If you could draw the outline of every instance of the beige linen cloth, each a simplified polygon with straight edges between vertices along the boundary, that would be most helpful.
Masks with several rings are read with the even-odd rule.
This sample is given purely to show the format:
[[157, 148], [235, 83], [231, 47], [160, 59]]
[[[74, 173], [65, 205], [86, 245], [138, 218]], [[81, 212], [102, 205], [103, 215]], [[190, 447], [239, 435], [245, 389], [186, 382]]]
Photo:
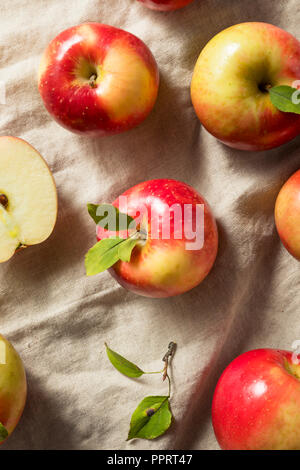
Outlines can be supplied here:
[[[57, 225], [51, 237], [43, 244], [23, 251], [1, 266], [1, 331], [15, 346], [21, 355], [28, 374], [28, 399], [22, 419], [12, 437], [3, 445], [1, 449], [219, 449], [211, 425], [210, 410], [213, 391], [220, 373], [232, 359], [248, 349], [269, 347], [290, 349], [294, 340], [300, 339], [299, 304], [299, 264], [281, 246], [274, 227], [273, 209], [276, 196], [283, 182], [300, 167], [299, 138], [278, 149], [260, 153], [231, 150], [217, 141], [202, 128], [191, 105], [189, 87], [194, 65], [202, 47], [219, 31], [233, 24], [246, 21], [266, 21], [286, 29], [299, 38], [300, 0], [198, 0], [182, 10], [165, 14], [148, 10], [135, 0], [11, 0], [0, 4], [0, 80], [6, 84], [6, 105], [1, 104], [1, 134], [20, 136], [37, 148], [48, 162], [54, 174], [59, 194], [59, 213]], [[126, 189], [143, 180], [166, 177], [182, 180], [193, 186], [207, 198], [217, 219], [220, 236], [219, 253], [213, 270], [202, 284], [185, 295], [161, 300], [144, 298], [124, 290], [106, 273], [90, 278], [85, 277], [84, 254], [95, 242], [95, 227], [86, 210], [86, 202], [111, 202]], [[97, 21], [123, 28], [140, 37], [151, 49], [160, 67], [161, 81], [158, 99], [154, 110], [145, 122], [136, 129], [118, 136], [94, 140], [73, 134], [60, 127], [46, 112], [37, 90], [37, 69], [42, 52], [52, 38], [66, 28], [87, 21]], [[144, 396], [167, 393], [167, 386], [158, 375], [132, 380], [120, 374], [110, 365], [105, 353], [104, 342], [148, 371], [161, 369], [161, 360], [171, 339], [179, 344], [172, 368], [173, 385], [172, 408], [175, 418], [171, 428], [162, 438], [153, 441], [137, 440], [126, 442], [131, 413]]]

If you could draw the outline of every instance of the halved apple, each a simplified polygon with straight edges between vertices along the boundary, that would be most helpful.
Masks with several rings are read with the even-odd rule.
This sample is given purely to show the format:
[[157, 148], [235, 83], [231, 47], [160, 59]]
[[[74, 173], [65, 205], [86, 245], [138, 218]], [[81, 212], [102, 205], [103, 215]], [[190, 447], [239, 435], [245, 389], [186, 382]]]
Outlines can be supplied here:
[[41, 243], [49, 237], [53, 230], [57, 215], [57, 194], [54, 179], [46, 163], [39, 153], [29, 144], [20, 138], [4, 136], [0, 138], [0, 262], [4, 262], [11, 258], [18, 248]]

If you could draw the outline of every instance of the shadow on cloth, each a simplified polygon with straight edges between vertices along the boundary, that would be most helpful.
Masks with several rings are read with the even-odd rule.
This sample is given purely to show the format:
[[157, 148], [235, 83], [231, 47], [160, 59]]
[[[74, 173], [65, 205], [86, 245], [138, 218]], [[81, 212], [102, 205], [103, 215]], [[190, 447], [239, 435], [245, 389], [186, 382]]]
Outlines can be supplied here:
[[[193, 448], [194, 443], [200, 441], [208, 422], [211, 418], [211, 404], [214, 390], [219, 377], [228, 364], [237, 356], [247, 349], [247, 343], [259, 329], [263, 321], [263, 316], [253, 315], [258, 303], [263, 312], [263, 306], [267, 302], [270, 291], [270, 281], [276, 262], [277, 247], [280, 242], [274, 231], [257, 250], [256, 257], [257, 261], [253, 266], [253, 271], [249, 277], [248, 282], [244, 287], [238, 300], [232, 307], [226, 322], [223, 337], [217, 345], [211, 360], [201, 373], [199, 378], [189, 398], [184, 417], [179, 423], [174, 449], [188, 449]], [[253, 294], [249, 296], [249, 290]]]
[[27, 373], [28, 391], [27, 402], [19, 424], [16, 428], [13, 434], [3, 445], [3, 450], [16, 449], [16, 442], [19, 450], [26, 449], [38, 450], [47, 449], [71, 449], [76, 447], [80, 441], [79, 435], [75, 440], [76, 433], [72, 421], [68, 422], [62, 418], [55, 394], [51, 395], [42, 388], [41, 383], [42, 381]]

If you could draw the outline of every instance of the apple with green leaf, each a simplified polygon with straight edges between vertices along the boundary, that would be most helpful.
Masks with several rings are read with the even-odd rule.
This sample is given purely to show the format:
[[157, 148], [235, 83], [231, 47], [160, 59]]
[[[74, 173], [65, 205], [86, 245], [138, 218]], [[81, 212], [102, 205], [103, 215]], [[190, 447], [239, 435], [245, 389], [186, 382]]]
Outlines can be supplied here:
[[194, 0], [137, 0], [141, 3], [147, 7], [154, 10], [165, 11], [169, 11], [178, 9], [183, 7], [191, 3]]
[[0, 335], [0, 444], [4, 442], [12, 433], [18, 423], [23, 411], [26, 402], [27, 388], [25, 371], [20, 357], [10, 342]]
[[273, 25], [259, 22], [250, 22], [236, 25], [226, 29], [212, 38], [202, 51], [195, 66], [191, 86], [191, 97], [196, 112], [203, 126], [213, 135], [223, 143], [235, 148], [245, 150], [267, 150], [285, 143], [300, 134], [300, 107], [297, 93], [300, 83], [300, 42], [287, 32]]
[[87, 275], [93, 275], [110, 268], [110, 273], [122, 286], [138, 294], [151, 297], [167, 297], [181, 294], [195, 287], [207, 276], [215, 261], [218, 245], [218, 235], [216, 223], [208, 204], [202, 196], [192, 187], [182, 182], [169, 179], [159, 179], [140, 183], [126, 191], [110, 205], [88, 205], [89, 212], [97, 226], [98, 243], [89, 250], [85, 260]]
[[18, 249], [41, 243], [49, 237], [55, 225], [57, 214], [57, 195], [55, 183], [47, 164], [41, 156], [30, 144], [19, 138], [7, 136], [1, 136], [0, 141], [0, 263], [9, 260]]
[[246, 352], [231, 362], [220, 377], [214, 393], [212, 408], [212, 418], [215, 434], [222, 449], [227, 450], [300, 450], [300, 366], [297, 354], [288, 351], [273, 349], [259, 349]]
[[278, 195], [275, 206], [275, 221], [278, 233], [282, 242], [285, 247], [296, 259], [300, 261], [300, 170], [299, 170], [293, 174], [282, 187]]
[[90, 136], [103, 136], [119, 133], [135, 127], [145, 119], [153, 108], [157, 97], [159, 82], [159, 74], [156, 62], [149, 48], [138, 38], [129, 32], [107, 25], [95, 23], [85, 23], [80, 25], [67, 29], [54, 38], [45, 51], [40, 64], [39, 73], [39, 91], [47, 109], [57, 122], [70, 131]]

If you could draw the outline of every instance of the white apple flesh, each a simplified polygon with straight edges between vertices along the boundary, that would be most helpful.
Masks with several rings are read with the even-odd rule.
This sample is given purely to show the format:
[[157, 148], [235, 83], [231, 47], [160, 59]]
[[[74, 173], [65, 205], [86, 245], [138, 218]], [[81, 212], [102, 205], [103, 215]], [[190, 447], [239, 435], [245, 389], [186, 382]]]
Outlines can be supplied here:
[[29, 144], [23, 140], [15, 137], [2, 136], [0, 140], [0, 262], [4, 262], [11, 258], [17, 249], [22, 246], [34, 245], [42, 242], [48, 238], [52, 232], [56, 221], [57, 213], [57, 196], [55, 183], [51, 173], [46, 163], [39, 153]]

